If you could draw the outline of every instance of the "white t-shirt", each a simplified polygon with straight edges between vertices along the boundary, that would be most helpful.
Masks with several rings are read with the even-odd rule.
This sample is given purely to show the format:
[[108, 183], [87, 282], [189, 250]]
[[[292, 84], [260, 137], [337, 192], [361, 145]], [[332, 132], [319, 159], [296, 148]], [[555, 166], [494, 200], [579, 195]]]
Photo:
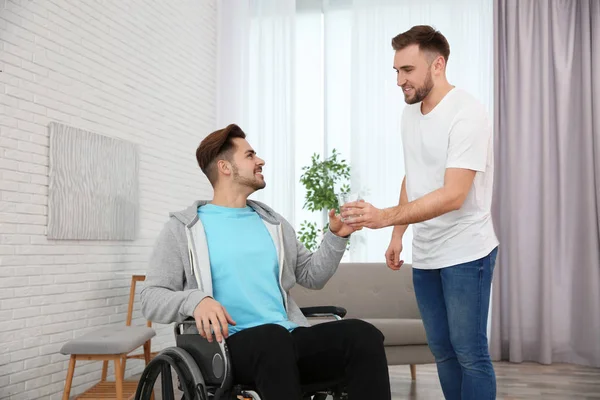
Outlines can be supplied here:
[[421, 103], [407, 105], [403, 113], [401, 126], [405, 165], [407, 198], [411, 202], [444, 186], [445, 168], [461, 168], [477, 171], [470, 191], [461, 208], [424, 222], [413, 224], [413, 267], [419, 269], [437, 269], [476, 260], [489, 254], [498, 244], [491, 217], [493, 178], [493, 146], [491, 125], [484, 107], [473, 96], [462, 90], [453, 88], [432, 111], [425, 115], [421, 114]]

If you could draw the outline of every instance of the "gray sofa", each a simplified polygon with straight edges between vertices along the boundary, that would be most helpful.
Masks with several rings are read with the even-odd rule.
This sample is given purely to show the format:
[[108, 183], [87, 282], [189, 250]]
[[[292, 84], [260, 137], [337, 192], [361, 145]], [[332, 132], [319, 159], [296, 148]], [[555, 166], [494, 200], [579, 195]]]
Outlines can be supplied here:
[[404, 264], [399, 271], [390, 270], [385, 263], [341, 263], [336, 273], [322, 290], [309, 290], [297, 285], [291, 291], [291, 295], [300, 307], [331, 305], [343, 307], [348, 311], [346, 318], [357, 318], [365, 320], [376, 326], [385, 336], [384, 344], [389, 365], [411, 365], [412, 379], [416, 378], [416, 364], [434, 363], [434, 359], [428, 347], [424, 328], [416, 302], [412, 280], [412, 270], [411, 265]]

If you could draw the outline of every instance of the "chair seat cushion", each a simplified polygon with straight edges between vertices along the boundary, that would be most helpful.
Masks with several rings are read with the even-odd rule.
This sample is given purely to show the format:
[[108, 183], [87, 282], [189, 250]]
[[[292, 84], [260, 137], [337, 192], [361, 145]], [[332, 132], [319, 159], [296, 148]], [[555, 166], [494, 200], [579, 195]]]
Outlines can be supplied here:
[[380, 330], [385, 335], [384, 346], [390, 346], [413, 345], [426, 345], [427, 341], [424, 326], [421, 319], [380, 318], [375, 318], [371, 319], [363, 319], [372, 324]]
[[141, 346], [145, 342], [156, 335], [154, 329], [147, 327], [109, 326], [111, 327], [104, 327], [67, 342], [59, 351], [63, 354], [94, 354], [98, 355], [111, 354], [126, 354]]

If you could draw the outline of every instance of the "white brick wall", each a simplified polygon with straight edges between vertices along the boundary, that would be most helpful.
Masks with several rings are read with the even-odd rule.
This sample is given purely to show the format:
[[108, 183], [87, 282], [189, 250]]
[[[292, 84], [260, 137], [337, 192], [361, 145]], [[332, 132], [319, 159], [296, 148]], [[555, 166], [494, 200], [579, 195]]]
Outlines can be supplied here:
[[[210, 188], [195, 162], [195, 148], [203, 136], [215, 128], [216, 36], [216, 0], [0, 0], [0, 285], [0, 399], [59, 399], [62, 393], [68, 360], [57, 352], [66, 341], [100, 325], [124, 324], [131, 273], [144, 271], [156, 236], [170, 211], [181, 209], [197, 198], [211, 196]], [[51, 120], [140, 144], [140, 232], [135, 242], [55, 241], [46, 239], [48, 179], [48, 124]], [[76, 370], [72, 394], [80, 393], [100, 377], [101, 362], [82, 362]], [[158, 326], [159, 335], [153, 342], [153, 351], [172, 344], [171, 329]], [[144, 362], [129, 360], [127, 375], [140, 373]], [[144, 323], [136, 303], [135, 324]]]

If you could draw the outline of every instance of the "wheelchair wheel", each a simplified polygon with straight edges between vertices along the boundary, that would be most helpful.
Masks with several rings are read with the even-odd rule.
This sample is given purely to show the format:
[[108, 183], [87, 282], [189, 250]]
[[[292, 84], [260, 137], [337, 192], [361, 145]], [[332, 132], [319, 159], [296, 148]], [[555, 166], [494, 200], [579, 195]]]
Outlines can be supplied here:
[[153, 390], [154, 384], [159, 374], [161, 375], [162, 389], [162, 396], [163, 400], [174, 400], [173, 381], [172, 382], [171, 367], [175, 370], [184, 393], [185, 400], [208, 400], [208, 396], [205, 383], [201, 373], [192, 357], [185, 350], [175, 347], [171, 347], [164, 350], [155, 357], [146, 367], [143, 372], [139, 381], [135, 396], [135, 400], [150, 400]]

